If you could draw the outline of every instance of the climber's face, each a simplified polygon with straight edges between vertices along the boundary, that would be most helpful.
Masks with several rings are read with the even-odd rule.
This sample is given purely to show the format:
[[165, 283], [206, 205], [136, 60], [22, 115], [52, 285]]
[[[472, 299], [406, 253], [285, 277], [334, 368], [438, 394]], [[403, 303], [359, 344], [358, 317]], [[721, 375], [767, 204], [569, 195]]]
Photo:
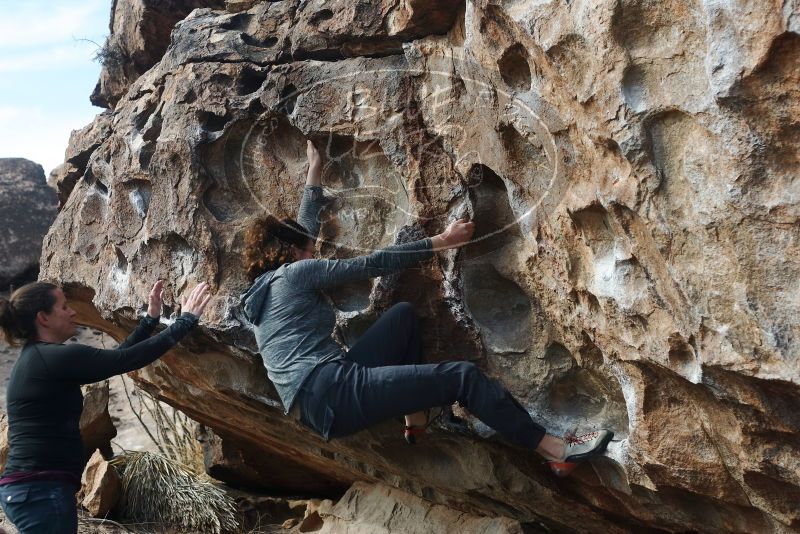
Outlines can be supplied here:
[[309, 239], [304, 249], [292, 245], [293, 252], [296, 260], [313, 259], [314, 257], [315, 242]]

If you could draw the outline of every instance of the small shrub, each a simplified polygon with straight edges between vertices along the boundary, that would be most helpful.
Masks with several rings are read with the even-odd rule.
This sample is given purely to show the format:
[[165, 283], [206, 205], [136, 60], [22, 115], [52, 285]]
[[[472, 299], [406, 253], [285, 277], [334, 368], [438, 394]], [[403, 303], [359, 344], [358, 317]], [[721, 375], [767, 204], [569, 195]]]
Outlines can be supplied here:
[[137, 524], [157, 525], [163, 528], [174, 528], [184, 532], [216, 534], [235, 532], [238, 527], [234, 502], [224, 491], [202, 475], [196, 475], [183, 465], [157, 454], [148, 452], [134, 452], [116, 457], [111, 463], [121, 472], [122, 492], [118, 512], [125, 521]]
[[103, 45], [95, 53], [93, 60], [99, 62], [103, 67], [110, 68], [118, 68], [130, 62], [130, 55], [124, 47], [109, 35], [105, 40]]

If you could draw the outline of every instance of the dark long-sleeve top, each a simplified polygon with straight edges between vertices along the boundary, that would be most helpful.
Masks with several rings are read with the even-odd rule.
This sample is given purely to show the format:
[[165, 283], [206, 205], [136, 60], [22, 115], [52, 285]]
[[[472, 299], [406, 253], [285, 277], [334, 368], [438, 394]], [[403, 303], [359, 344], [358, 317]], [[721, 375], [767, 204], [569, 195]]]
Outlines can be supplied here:
[[[245, 316], [252, 326], [258, 347], [269, 376], [276, 388], [286, 411], [290, 410], [299, 389], [304, 381], [317, 365], [343, 357], [345, 351], [331, 338], [336, 320], [334, 309], [324, 296], [322, 290], [350, 282], [386, 275], [417, 264], [433, 256], [431, 239], [422, 240], [391, 246], [364, 256], [347, 259], [313, 259], [297, 261], [261, 275], [243, 296]], [[297, 220], [315, 240], [319, 231], [319, 215], [324, 203], [321, 187], [309, 186], [304, 191]]]
[[23, 348], [11, 372], [7, 392], [8, 434], [9, 452], [3, 475], [36, 471], [62, 471], [71, 473], [80, 479], [85, 463], [85, 453], [79, 429], [83, 398], [80, 386], [141, 368], [156, 360], [182, 339], [199, 321], [193, 314], [184, 313], [170, 326], [155, 336], [149, 337], [158, 322], [155, 318], [145, 317], [127, 339], [115, 349], [101, 349], [78, 344], [55, 344], [43, 342], [28, 342]]

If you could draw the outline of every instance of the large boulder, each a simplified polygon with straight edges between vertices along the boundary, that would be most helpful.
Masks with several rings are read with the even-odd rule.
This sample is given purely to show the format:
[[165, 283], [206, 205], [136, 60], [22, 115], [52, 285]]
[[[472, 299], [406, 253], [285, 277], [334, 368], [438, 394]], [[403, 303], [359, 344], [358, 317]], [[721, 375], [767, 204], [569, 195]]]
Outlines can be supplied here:
[[[770, 4], [621, 0], [580, 3], [479, 1], [462, 3], [287, 0], [279, 2], [230, 2], [230, 11], [196, 10], [174, 28], [172, 43], [157, 64], [133, 82], [117, 105], [107, 135], [93, 151], [45, 241], [43, 276], [64, 282], [82, 321], [120, 337], [134, 325], [134, 314], [155, 278], [167, 279], [167, 305], [174, 309], [179, 294], [199, 281], [211, 281], [215, 296], [198, 331], [136, 377], [149, 391], [261, 457], [259, 473], [296, 464], [340, 484], [380, 481], [439, 503], [561, 530], [618, 532], [647, 529], [716, 532], [783, 532], [800, 528], [800, 364], [800, 305], [795, 284], [800, 277], [800, 204], [795, 176], [799, 156], [800, 9], [795, 1], [776, 11]], [[325, 184], [332, 199], [322, 221], [321, 257], [344, 257], [441, 230], [453, 217], [467, 215], [477, 222], [476, 240], [459, 252], [440, 254], [423, 268], [329, 292], [339, 312], [338, 337], [350, 343], [392, 302], [411, 301], [423, 319], [427, 360], [468, 358], [506, 385], [529, 411], [555, 434], [604, 425], [617, 433], [607, 455], [577, 469], [569, 479], [556, 480], [536, 455], [503, 442], [474, 419], [469, 434], [439, 428], [415, 449], [404, 445], [401, 425], [393, 420], [348, 438], [326, 442], [284, 415], [240, 315], [239, 297], [248, 284], [242, 252], [244, 230], [266, 211], [281, 217], [295, 215], [305, 169], [304, 142], [309, 136], [326, 152]]]
[[54, 191], [47, 185], [41, 165], [22, 158], [0, 158], [0, 259], [0, 291], [13, 283], [19, 284], [36, 279], [39, 263], [43, 238], [55, 218], [57, 201]]

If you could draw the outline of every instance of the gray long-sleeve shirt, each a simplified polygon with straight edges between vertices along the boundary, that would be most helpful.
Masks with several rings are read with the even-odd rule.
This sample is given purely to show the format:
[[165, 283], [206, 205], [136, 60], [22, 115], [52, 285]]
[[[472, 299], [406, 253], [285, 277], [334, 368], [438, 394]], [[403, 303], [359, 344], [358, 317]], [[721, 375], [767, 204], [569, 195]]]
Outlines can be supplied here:
[[[347, 259], [313, 259], [297, 261], [267, 272], [258, 277], [243, 297], [245, 316], [252, 326], [258, 347], [269, 376], [276, 388], [286, 411], [290, 410], [299, 389], [312, 370], [319, 364], [343, 357], [345, 351], [331, 338], [336, 319], [334, 310], [321, 290], [350, 282], [390, 274], [430, 258], [433, 254], [431, 239], [422, 240], [391, 246], [368, 255]], [[304, 189], [297, 221], [305, 227], [312, 238], [316, 240], [319, 230], [319, 215], [324, 203], [321, 187], [309, 186]]]

